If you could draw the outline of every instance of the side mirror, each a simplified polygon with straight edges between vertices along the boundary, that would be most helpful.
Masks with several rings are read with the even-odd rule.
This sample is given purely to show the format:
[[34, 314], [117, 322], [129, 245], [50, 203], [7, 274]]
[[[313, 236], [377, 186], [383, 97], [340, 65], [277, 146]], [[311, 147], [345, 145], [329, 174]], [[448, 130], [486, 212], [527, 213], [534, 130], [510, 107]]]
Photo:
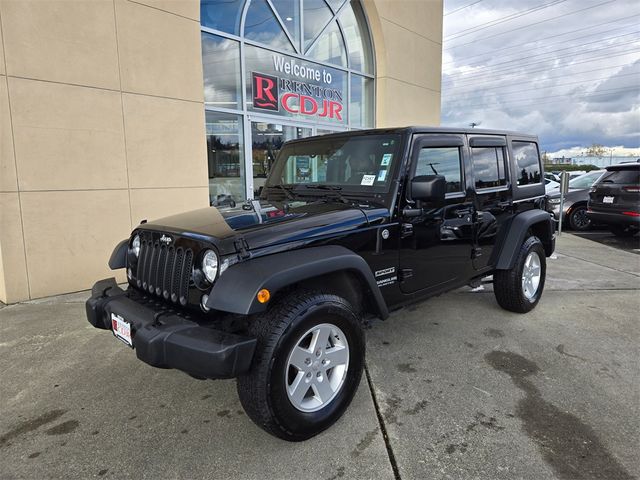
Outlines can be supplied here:
[[445, 204], [446, 182], [445, 177], [440, 175], [427, 175], [425, 176], [417, 176], [412, 179], [410, 185], [410, 198], [415, 201], [428, 204], [434, 207], [440, 207]]

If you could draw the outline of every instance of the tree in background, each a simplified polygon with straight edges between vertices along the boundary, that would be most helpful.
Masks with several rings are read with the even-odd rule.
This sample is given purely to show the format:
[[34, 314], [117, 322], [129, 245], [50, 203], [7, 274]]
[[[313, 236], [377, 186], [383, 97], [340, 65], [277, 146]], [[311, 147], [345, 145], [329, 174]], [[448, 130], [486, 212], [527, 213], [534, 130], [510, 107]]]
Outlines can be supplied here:
[[604, 156], [606, 152], [606, 148], [602, 145], [593, 143], [586, 151], [586, 156], [600, 157]]

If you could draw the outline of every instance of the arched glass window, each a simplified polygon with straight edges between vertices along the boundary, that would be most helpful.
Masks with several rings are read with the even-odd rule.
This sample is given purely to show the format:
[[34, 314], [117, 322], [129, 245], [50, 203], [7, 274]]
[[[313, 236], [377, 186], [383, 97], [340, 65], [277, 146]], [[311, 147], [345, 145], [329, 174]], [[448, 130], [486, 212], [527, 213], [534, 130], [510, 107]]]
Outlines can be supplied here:
[[201, 0], [201, 16], [204, 92], [211, 203], [218, 206], [229, 206], [253, 195], [264, 181], [279, 145], [289, 139], [336, 131], [374, 127], [374, 84], [375, 67], [372, 42], [361, 0]]

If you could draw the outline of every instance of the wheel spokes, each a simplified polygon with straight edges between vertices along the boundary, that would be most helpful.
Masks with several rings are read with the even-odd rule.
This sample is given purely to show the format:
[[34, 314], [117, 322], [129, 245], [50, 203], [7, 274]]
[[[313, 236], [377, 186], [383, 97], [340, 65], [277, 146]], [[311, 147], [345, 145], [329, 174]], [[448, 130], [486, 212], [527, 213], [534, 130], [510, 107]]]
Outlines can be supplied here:
[[336, 366], [345, 365], [348, 361], [348, 350], [343, 346], [336, 346], [329, 349], [327, 349], [323, 358], [327, 361], [325, 368], [331, 368]]

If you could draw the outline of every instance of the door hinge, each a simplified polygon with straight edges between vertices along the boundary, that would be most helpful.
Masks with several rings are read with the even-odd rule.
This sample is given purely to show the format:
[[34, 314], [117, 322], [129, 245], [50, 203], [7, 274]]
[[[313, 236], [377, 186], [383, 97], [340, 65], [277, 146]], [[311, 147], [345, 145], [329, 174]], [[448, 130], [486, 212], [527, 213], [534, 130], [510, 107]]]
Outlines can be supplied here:
[[471, 253], [471, 259], [474, 259], [482, 256], [482, 248], [478, 247], [473, 247]]
[[244, 238], [239, 238], [241, 239], [234, 240], [234, 246], [239, 255], [241, 259], [245, 259], [250, 257], [251, 255], [249, 252], [249, 246], [247, 242]]
[[406, 238], [412, 236], [414, 232], [413, 225], [414, 224], [408, 223], [403, 223], [401, 226], [401, 238]]

